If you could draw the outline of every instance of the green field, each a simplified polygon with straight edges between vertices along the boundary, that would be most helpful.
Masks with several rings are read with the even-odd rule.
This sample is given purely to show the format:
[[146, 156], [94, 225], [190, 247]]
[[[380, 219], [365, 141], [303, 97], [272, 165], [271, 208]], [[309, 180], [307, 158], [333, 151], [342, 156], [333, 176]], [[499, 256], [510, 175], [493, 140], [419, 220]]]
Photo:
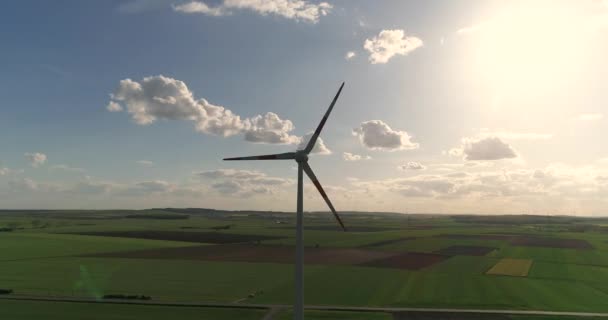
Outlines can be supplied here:
[[[307, 246], [325, 248], [355, 248], [392, 253], [419, 252], [436, 255], [440, 250], [455, 246], [467, 248], [491, 247], [485, 254], [457, 253], [445, 256], [438, 262], [421, 268], [399, 267], [374, 267], [317, 263], [305, 266], [305, 302], [310, 305], [547, 310], [555, 311], [608, 312], [608, 235], [601, 226], [606, 220], [574, 218], [564, 222], [555, 217], [550, 223], [531, 221], [518, 217], [516, 223], [502, 220], [477, 222], [449, 216], [401, 216], [346, 213], [344, 220], [355, 231], [346, 233], [326, 228], [334, 226], [328, 214], [308, 214], [306, 221], [305, 240]], [[103, 299], [105, 294], [147, 295], [155, 302], [278, 304], [290, 305], [293, 299], [293, 266], [288, 263], [221, 261], [192, 258], [188, 256], [167, 258], [119, 258], [94, 255], [104, 253], [221, 245], [212, 243], [79, 235], [86, 232], [123, 231], [175, 231], [195, 234], [213, 232], [231, 235], [271, 235], [285, 238], [256, 242], [258, 246], [293, 245], [294, 235], [292, 215], [275, 213], [216, 213], [212, 215], [196, 212], [187, 215], [187, 219], [171, 219], [174, 212], [154, 210], [166, 216], [132, 219], [124, 216], [143, 213], [130, 211], [0, 212], [0, 229], [11, 229], [0, 233], [0, 289], [12, 289], [11, 298], [47, 297]], [[39, 319], [43, 313], [47, 319], [114, 319], [103, 314], [126, 314], [115, 319], [160, 318], [169, 313], [183, 318], [244, 319], [261, 319], [267, 310], [116, 305], [2, 300], [0, 295], [0, 311], [14, 319]], [[494, 266], [505, 259], [533, 259], [526, 277], [506, 277], [485, 274]], [[587, 241], [589, 248], [563, 248], [514, 244], [513, 239], [575, 239]], [[389, 319], [391, 314], [354, 314], [310, 311], [309, 319]], [[572, 231], [572, 225], [598, 226], [581, 232]], [[273, 319], [289, 319], [289, 310], [281, 310]]]
[[97, 319], [120, 320], [134, 320], [138, 319], [159, 320], [174, 318], [179, 314], [177, 318], [186, 320], [195, 319], [201, 320], [228, 319], [241, 319], [246, 320], [261, 319], [266, 312], [262, 310], [211, 308], [181, 307], [147, 306], [115, 305], [86, 303], [41, 302], [21, 301], [4, 301], [0, 298], [0, 311], [3, 319], [38, 319], [61, 320], [90, 320]]
[[532, 259], [522, 259], [504, 258], [499, 261], [491, 268], [485, 274], [496, 275], [500, 275], [517, 276], [524, 277], [528, 275], [529, 270], [532, 265]]

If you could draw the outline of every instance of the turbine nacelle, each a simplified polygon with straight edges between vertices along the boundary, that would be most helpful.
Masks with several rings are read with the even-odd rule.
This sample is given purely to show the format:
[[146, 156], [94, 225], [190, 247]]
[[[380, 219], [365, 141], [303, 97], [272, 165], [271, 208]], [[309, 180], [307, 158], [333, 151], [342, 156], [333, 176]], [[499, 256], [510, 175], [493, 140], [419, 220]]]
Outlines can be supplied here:
[[294, 156], [295, 161], [299, 163], [304, 163], [308, 161], [308, 153], [304, 150], [300, 150], [296, 152]]

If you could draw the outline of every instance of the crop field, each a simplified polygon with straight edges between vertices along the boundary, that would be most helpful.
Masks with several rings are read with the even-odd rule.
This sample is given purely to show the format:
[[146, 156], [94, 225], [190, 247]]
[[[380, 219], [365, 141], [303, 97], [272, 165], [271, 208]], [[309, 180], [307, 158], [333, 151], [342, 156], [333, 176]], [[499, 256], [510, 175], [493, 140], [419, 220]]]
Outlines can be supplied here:
[[493, 247], [477, 246], [473, 246], [457, 245], [443, 248], [437, 252], [441, 254], [452, 256], [463, 255], [480, 256], [484, 256], [493, 251], [498, 249]]
[[[104, 302], [104, 295], [147, 296], [152, 303], [202, 303], [276, 305], [290, 305], [293, 299], [294, 221], [292, 213], [220, 212], [202, 209], [154, 209], [138, 211], [0, 211], [0, 252], [0, 288], [13, 290], [9, 295], [0, 295], [0, 315], [15, 319], [164, 319], [169, 314], [184, 319], [261, 319], [269, 310], [260, 309], [216, 308], [30, 301], [31, 297], [61, 299], [87, 299]], [[463, 308], [567, 311], [572, 312], [608, 312], [608, 233], [602, 228], [576, 228], [572, 226], [606, 225], [608, 220], [565, 217], [539, 220], [532, 216], [465, 217], [360, 213], [344, 213], [349, 232], [340, 232], [327, 213], [308, 213], [305, 220], [305, 302], [310, 305], [369, 307]], [[311, 310], [306, 312], [309, 319], [405, 319], [404, 314], [315, 311]], [[407, 319], [438, 319], [434, 314], [408, 314]], [[289, 319], [290, 309], [277, 310], [273, 319]], [[504, 315], [503, 319], [544, 319], [537, 317]], [[112, 318], [113, 313], [126, 315]], [[89, 318], [79, 317], [85, 311]]]
[[528, 275], [528, 273], [533, 261], [530, 259], [521, 259], [503, 258], [498, 262], [490, 269], [485, 273], [492, 275], [503, 275], [524, 277]]

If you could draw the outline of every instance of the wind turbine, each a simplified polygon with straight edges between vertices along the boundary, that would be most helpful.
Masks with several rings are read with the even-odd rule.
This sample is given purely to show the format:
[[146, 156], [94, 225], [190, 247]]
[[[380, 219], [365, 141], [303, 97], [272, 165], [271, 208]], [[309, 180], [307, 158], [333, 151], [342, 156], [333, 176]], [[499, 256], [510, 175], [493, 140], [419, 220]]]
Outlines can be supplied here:
[[308, 163], [308, 156], [312, 150], [344, 86], [343, 82], [318, 126], [308, 142], [305, 148], [297, 151], [277, 154], [229, 158], [222, 159], [224, 160], [295, 160], [298, 165], [297, 209], [296, 236], [296, 253], [295, 276], [295, 289], [294, 320], [303, 320], [303, 216], [303, 172], [305, 172], [317, 189], [327, 204], [336, 219], [344, 231], [347, 231], [342, 221], [320, 183]]

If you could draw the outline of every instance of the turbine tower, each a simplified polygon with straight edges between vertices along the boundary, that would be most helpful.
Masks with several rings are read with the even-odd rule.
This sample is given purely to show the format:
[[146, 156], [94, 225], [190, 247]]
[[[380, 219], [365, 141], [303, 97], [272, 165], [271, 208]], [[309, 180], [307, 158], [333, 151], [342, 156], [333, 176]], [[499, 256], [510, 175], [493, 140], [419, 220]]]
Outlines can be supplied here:
[[303, 301], [303, 172], [305, 172], [317, 189], [327, 204], [336, 219], [345, 232], [346, 230], [342, 221], [320, 183], [308, 163], [308, 156], [312, 150], [344, 86], [343, 82], [330, 105], [324, 116], [304, 149], [291, 152], [276, 154], [254, 156], [227, 158], [222, 160], [295, 160], [298, 165], [297, 210], [296, 235], [296, 252], [295, 275], [295, 289], [294, 320], [303, 320], [303, 310], [304, 306]]

